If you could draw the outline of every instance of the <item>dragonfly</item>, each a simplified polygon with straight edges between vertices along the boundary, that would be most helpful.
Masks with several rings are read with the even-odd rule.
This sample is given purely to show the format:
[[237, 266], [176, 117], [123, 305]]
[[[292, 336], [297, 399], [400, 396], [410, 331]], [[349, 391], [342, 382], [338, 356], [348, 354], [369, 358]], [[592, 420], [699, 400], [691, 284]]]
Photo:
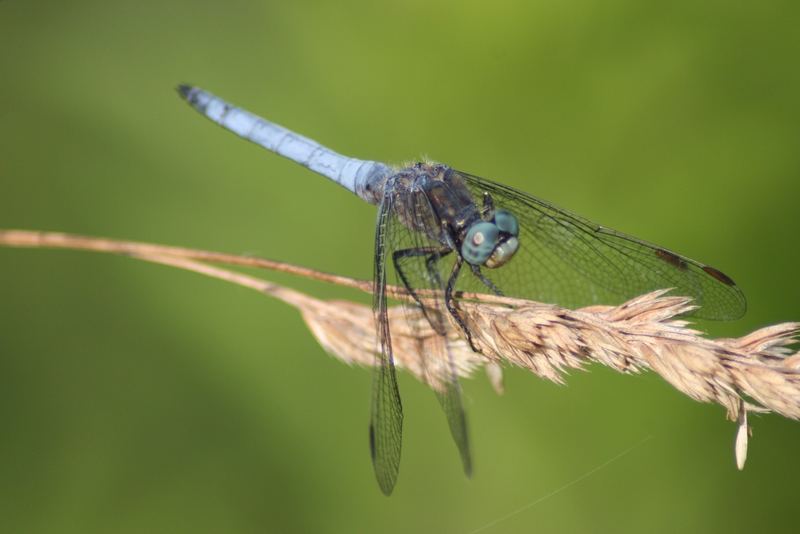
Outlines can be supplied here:
[[434, 389], [445, 414], [467, 476], [471, 475], [472, 463], [466, 416], [460, 387], [446, 338], [448, 325], [455, 325], [473, 350], [472, 331], [458, 308], [459, 295], [481, 293], [552, 303], [567, 307], [617, 303], [652, 290], [671, 288], [674, 293], [694, 298], [696, 317], [717, 320], [735, 320], [746, 312], [746, 299], [734, 281], [720, 270], [677, 253], [601, 225], [517, 189], [463, 172], [441, 163], [419, 162], [401, 169], [380, 162], [343, 156], [319, 143], [233, 105], [196, 86], [180, 85], [177, 92], [195, 109], [219, 125], [241, 137], [300, 164], [329, 179], [378, 208], [375, 229], [373, 301], [377, 335], [376, 360], [372, 389], [369, 440], [373, 467], [379, 487], [387, 495], [391, 495], [398, 476], [401, 455], [403, 412], [394, 363], [388, 310], [387, 277], [390, 269], [409, 296], [407, 320], [418, 328], [420, 315], [434, 333], [432, 342], [420, 348], [424, 362], [439, 362], [439, 383]]

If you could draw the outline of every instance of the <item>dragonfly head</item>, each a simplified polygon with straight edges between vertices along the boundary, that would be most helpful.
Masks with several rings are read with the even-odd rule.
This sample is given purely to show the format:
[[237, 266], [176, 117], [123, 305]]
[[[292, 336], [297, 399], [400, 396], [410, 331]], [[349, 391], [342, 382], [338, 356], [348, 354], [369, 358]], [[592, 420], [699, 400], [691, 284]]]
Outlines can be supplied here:
[[497, 209], [491, 221], [481, 220], [474, 222], [468, 229], [461, 247], [461, 254], [465, 261], [473, 265], [484, 265], [489, 268], [497, 268], [508, 262], [515, 254], [519, 246], [518, 234], [519, 226], [517, 219], [513, 214], [505, 210]]

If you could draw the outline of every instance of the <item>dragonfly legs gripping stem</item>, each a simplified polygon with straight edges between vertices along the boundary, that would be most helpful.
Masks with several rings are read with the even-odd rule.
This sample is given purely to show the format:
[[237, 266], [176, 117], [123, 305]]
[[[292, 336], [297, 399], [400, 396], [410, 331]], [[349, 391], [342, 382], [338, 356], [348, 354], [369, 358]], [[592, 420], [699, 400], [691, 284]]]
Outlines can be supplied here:
[[[440, 275], [436, 265], [439, 260], [451, 253], [452, 249], [445, 247], [419, 247], [394, 251], [392, 257], [394, 266], [403, 285], [421, 309], [430, 326], [440, 335], [446, 335], [446, 326], [438, 310], [432, 308], [424, 303], [415, 290], [403, 266], [403, 259], [419, 257], [425, 257], [426, 269], [431, 288], [442, 288]], [[464, 320], [459, 313], [453, 295], [458, 277], [465, 260], [458, 254], [445, 289], [444, 299], [446, 308], [460, 328], [473, 351], [479, 352], [474, 344], [471, 333]], [[495, 295], [503, 296], [503, 292], [489, 279], [483, 274], [478, 266], [470, 265], [471, 272]]]
[[461, 329], [472, 351], [477, 353], [478, 351], [473, 342], [471, 334], [465, 322], [460, 315], [456, 307], [453, 296], [454, 288], [464, 260], [460, 255], [457, 255], [452, 271], [445, 290], [445, 304], [449, 312]]
[[405, 288], [421, 309], [432, 328], [440, 335], [446, 335], [446, 327], [438, 310], [431, 310], [430, 306], [426, 306], [419, 297], [402, 266], [402, 260], [406, 258], [425, 257], [426, 270], [430, 287], [437, 289], [442, 287], [441, 278], [435, 264], [442, 258], [453, 251], [446, 247], [419, 247], [394, 251], [392, 257], [394, 266]]
[[[453, 296], [454, 288], [464, 261], [461, 256], [457, 256], [456, 260], [445, 291], [445, 303], [448, 310], [461, 329], [472, 351], [478, 353], [480, 352], [475, 345], [473, 341], [471, 332], [458, 311]], [[473, 274], [497, 296], [503, 296], [502, 292], [493, 282], [483, 275], [479, 267], [469, 264]]]

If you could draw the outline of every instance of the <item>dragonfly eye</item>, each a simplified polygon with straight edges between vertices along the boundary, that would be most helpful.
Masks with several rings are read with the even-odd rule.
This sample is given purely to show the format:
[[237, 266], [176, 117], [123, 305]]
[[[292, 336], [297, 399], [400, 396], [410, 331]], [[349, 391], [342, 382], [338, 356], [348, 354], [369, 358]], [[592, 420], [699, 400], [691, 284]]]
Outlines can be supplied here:
[[473, 265], [482, 265], [489, 259], [496, 247], [499, 239], [499, 230], [496, 224], [489, 222], [482, 221], [472, 224], [469, 228], [461, 248], [461, 254], [465, 261]]
[[498, 209], [495, 213], [494, 219], [497, 226], [500, 230], [514, 236], [518, 236], [519, 232], [519, 225], [515, 216], [509, 211]]
[[513, 236], [498, 244], [490, 256], [485, 262], [485, 266], [493, 269], [501, 266], [508, 262], [515, 254], [519, 246], [519, 240]]

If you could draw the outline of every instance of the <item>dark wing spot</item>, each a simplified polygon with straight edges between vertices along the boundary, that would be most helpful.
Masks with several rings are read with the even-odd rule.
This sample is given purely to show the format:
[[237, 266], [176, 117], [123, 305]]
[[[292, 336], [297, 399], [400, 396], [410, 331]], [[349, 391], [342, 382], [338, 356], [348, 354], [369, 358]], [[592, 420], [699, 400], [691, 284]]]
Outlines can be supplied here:
[[712, 267], [708, 266], [703, 266], [702, 269], [708, 274], [719, 281], [729, 286], [735, 286], [735, 282], [729, 277], [720, 271]]
[[662, 260], [677, 268], [682, 270], [686, 270], [688, 266], [684, 260], [677, 255], [673, 253], [663, 249], [657, 249], [655, 252], [657, 256]]

